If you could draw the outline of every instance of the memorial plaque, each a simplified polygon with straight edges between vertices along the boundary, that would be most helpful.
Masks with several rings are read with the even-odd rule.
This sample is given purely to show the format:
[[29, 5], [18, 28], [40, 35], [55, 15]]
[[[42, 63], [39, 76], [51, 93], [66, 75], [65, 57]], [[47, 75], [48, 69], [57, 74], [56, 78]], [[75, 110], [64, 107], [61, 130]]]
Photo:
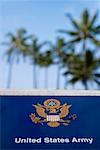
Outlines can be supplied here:
[[53, 91], [39, 90], [0, 90], [0, 117], [1, 123], [0, 130], [1, 150], [27, 150], [31, 149], [40, 150], [46, 149], [45, 150], [73, 150], [73, 149], [80, 150], [78, 149], [87, 150], [100, 150], [100, 91], [81, 91], [57, 90]]

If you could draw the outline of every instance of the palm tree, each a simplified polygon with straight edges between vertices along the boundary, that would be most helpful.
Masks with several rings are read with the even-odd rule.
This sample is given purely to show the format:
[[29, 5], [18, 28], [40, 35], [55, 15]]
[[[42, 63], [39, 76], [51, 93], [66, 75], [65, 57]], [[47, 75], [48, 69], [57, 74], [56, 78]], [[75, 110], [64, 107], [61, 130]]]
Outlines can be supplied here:
[[60, 73], [62, 62], [62, 60], [65, 55], [65, 53], [63, 49], [64, 49], [65, 44], [65, 40], [62, 38], [57, 38], [55, 45], [51, 44], [51, 48], [53, 52], [55, 61], [54, 64], [56, 64], [58, 66], [57, 71], [57, 80], [56, 89], [59, 89], [60, 87]]
[[39, 59], [39, 54], [42, 48], [47, 42], [39, 43], [38, 39], [35, 37], [32, 39], [32, 43], [31, 43], [28, 51], [28, 55], [31, 60], [31, 61], [33, 68], [33, 87], [36, 88], [37, 88], [37, 76], [36, 69], [37, 65], [40, 65], [38, 64], [40, 57]]
[[[100, 34], [100, 25], [96, 25], [96, 21], [98, 16], [98, 12], [97, 12], [92, 16], [94, 17], [90, 17], [90, 15], [88, 11], [89, 10], [84, 10], [82, 16], [81, 20], [79, 22], [74, 19], [70, 14], [67, 15], [71, 22], [74, 28], [74, 30], [73, 31], [61, 30], [60, 31], [60, 32], [70, 35], [72, 38], [72, 40], [68, 41], [66, 44], [68, 45], [77, 44], [81, 42], [83, 43], [82, 49], [84, 57], [84, 61], [85, 62], [81, 64], [83, 65], [84, 63], [84, 74], [85, 73], [87, 74], [86, 70], [87, 72], [88, 70], [87, 71], [87, 66], [86, 61], [88, 60], [85, 60], [86, 59], [87, 51], [87, 43], [89, 39], [92, 43], [92, 44], [96, 44], [94, 45], [99, 46], [100, 44], [99, 40], [97, 39], [97, 35]], [[83, 83], [86, 84], [87, 84], [87, 80], [86, 82]], [[77, 65], [79, 64], [75, 62]], [[80, 72], [80, 71], [81, 70], [77, 71]], [[78, 68], [76, 65], [75, 66]], [[86, 85], [85, 86], [86, 88]]]
[[52, 51], [50, 50], [48, 50], [44, 52], [39, 54], [38, 61], [39, 66], [45, 68], [45, 87], [47, 90], [48, 86], [48, 67], [50, 67], [53, 63], [52, 55]]
[[[100, 64], [100, 59], [96, 58], [95, 57], [95, 52], [93, 52], [90, 50], [86, 50], [85, 56], [85, 60], [82, 54], [81, 56], [77, 55], [76, 55], [72, 58], [74, 58], [72, 64], [67, 65], [70, 67], [66, 69], [69, 69], [67, 70], [66, 70], [64, 74], [66, 78], [68, 74], [71, 76], [71, 80], [70, 78], [69, 83], [74, 84], [80, 81], [81, 81], [87, 91], [88, 87], [88, 83], [93, 82], [95, 82], [100, 88], [100, 72], [99, 68]], [[84, 69], [84, 62], [86, 66]]]
[[58, 66], [57, 71], [57, 80], [56, 89], [59, 89], [60, 87], [60, 81], [61, 69], [64, 67], [65, 61], [67, 66], [67, 61], [69, 60], [69, 56], [68, 52], [70, 51], [71, 52], [70, 55], [72, 53], [73, 55], [74, 49], [74, 45], [67, 45], [64, 39], [62, 38], [58, 38], [55, 45], [54, 46], [53, 44], [51, 49], [53, 50], [54, 58], [53, 57], [54, 61], [54, 66], [56, 64]]
[[99, 43], [99, 41], [96, 37], [96, 35], [99, 35], [100, 33], [100, 25], [96, 25], [97, 18], [98, 16], [98, 12], [97, 12], [92, 16], [94, 17], [90, 17], [90, 15], [88, 11], [89, 10], [84, 10], [82, 16], [81, 20], [79, 22], [74, 19], [70, 14], [67, 14], [67, 16], [70, 20], [74, 28], [74, 30], [73, 31], [61, 30], [59, 31], [62, 33], [64, 33], [69, 35], [74, 38], [71, 39], [73, 40], [68, 41], [68, 45], [69, 44], [77, 43], [82, 41], [83, 43], [83, 49], [85, 52], [86, 48], [86, 43], [88, 39], [92, 41], [92, 43], [94, 42]]
[[30, 37], [31, 36], [27, 35], [27, 31], [24, 29], [19, 29], [16, 33], [16, 35], [12, 34], [13, 33], [9, 33], [8, 32], [7, 37], [9, 37], [9, 42], [6, 42], [2, 44], [7, 45], [8, 48], [5, 54], [6, 54], [7, 58], [7, 62], [9, 63], [9, 70], [8, 75], [7, 88], [10, 88], [12, 75], [12, 69], [15, 58], [16, 59], [18, 63], [19, 59], [20, 55], [21, 56], [25, 57], [27, 55], [27, 51], [28, 45], [27, 41]]

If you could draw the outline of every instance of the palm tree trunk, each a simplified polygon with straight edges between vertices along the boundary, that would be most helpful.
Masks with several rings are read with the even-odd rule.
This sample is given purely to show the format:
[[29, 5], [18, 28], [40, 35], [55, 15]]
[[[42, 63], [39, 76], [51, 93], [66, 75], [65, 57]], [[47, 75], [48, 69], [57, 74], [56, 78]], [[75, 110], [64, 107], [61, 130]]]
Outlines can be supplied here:
[[48, 68], [49, 67], [45, 68], [45, 89], [48, 89]]
[[33, 64], [33, 88], [37, 89], [37, 84], [36, 71], [36, 66], [37, 65]]
[[56, 89], [59, 89], [60, 87], [60, 64], [58, 64], [57, 73], [57, 80]]
[[84, 83], [85, 90], [88, 90], [88, 86], [86, 80]]
[[66, 89], [66, 80], [64, 84], [64, 89]]
[[84, 39], [83, 42], [83, 51], [85, 54], [86, 48], [86, 39]]
[[9, 64], [8, 77], [7, 83], [7, 87], [5, 88], [10, 88], [11, 84], [12, 74], [13, 60], [11, 60]]
[[[88, 74], [87, 73], [86, 70], [87, 72], [87, 68], [86, 64], [87, 66], [86, 61], [86, 55], [85, 57], [86, 53], [86, 39], [84, 39], [83, 42], [83, 51], [84, 55], [83, 53], [84, 57], [84, 74]], [[87, 81], [84, 82], [85, 90], [88, 90]]]
[[39, 65], [38, 68], [38, 72], [37, 70], [38, 74], [38, 89], [40, 87], [40, 83], [41, 71], [40, 73], [41, 69]]

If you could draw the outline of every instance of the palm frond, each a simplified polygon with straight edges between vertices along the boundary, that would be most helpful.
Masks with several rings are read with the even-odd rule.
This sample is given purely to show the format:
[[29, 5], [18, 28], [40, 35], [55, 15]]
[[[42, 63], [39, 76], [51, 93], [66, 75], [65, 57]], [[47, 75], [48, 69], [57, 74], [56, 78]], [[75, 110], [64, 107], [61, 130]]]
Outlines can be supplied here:
[[98, 77], [99, 79], [100, 77], [100, 73], [94, 73], [94, 76]]
[[74, 84], [78, 81], [79, 81], [79, 77], [74, 77], [68, 81], [69, 83]]
[[93, 80], [99, 85], [100, 88], [100, 81], [96, 79]]
[[66, 44], [71, 44], [76, 43], [80, 41], [81, 41], [81, 37], [76, 37], [76, 38], [67, 42]]
[[70, 35], [74, 36], [78, 36], [79, 34], [79, 32], [72, 31], [62, 30], [58, 30], [58, 32]]
[[75, 20], [74, 19], [70, 14], [66, 14], [66, 15], [70, 20], [72, 24], [75, 28], [75, 29], [80, 30], [80, 26], [78, 22]]
[[89, 14], [87, 9], [85, 10], [84, 11], [82, 15], [82, 21], [84, 25], [87, 25], [89, 21]]
[[65, 76], [69, 75], [70, 74], [72, 73], [70, 71], [66, 71], [62, 74]]
[[97, 11], [92, 18], [89, 25], [91, 27], [94, 25], [98, 16], [98, 11]]
[[92, 29], [92, 32], [95, 34], [100, 34], [100, 25], [97, 26]]

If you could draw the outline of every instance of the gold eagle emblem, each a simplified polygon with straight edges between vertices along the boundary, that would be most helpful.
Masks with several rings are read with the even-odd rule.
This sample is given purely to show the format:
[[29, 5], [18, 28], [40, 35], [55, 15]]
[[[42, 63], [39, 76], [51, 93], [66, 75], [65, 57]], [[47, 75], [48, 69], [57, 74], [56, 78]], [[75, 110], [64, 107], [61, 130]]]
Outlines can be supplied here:
[[[48, 126], [53, 127], [57, 127], [61, 124], [66, 125], [70, 125], [68, 124], [72, 121], [70, 120], [75, 120], [76, 118], [76, 114], [72, 115], [68, 117], [67, 116], [69, 115], [69, 110], [71, 106], [71, 105], [66, 104], [66, 103], [62, 105], [61, 105], [59, 100], [53, 99], [46, 99], [48, 100], [44, 101], [44, 105], [39, 104], [35, 105], [32, 106], [35, 107], [37, 113], [39, 117], [37, 117], [35, 113], [32, 113], [29, 115], [33, 123], [38, 123], [42, 124], [47, 123]], [[64, 118], [66, 117], [68, 118], [66, 120], [62, 119]]]

